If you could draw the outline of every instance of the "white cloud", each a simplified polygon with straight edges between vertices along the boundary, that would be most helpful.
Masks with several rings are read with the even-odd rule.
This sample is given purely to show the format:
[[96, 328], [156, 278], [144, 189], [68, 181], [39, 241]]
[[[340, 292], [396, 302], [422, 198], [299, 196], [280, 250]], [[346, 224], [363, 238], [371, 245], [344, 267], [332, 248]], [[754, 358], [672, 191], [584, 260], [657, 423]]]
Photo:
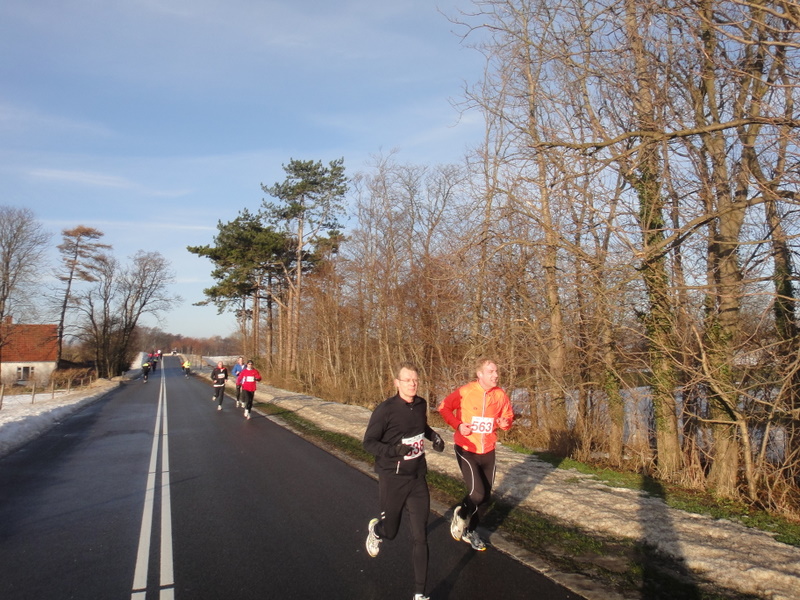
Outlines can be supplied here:
[[130, 188], [135, 187], [133, 183], [123, 178], [95, 173], [72, 171], [53, 169], [34, 169], [29, 172], [29, 175], [35, 178], [39, 178], [51, 180], [58, 180], [64, 182], [70, 182], [90, 186], [108, 187], [117, 188]]
[[123, 177], [91, 172], [55, 169], [42, 169], [31, 169], [28, 174], [32, 178], [78, 184], [89, 187], [111, 188], [132, 190], [144, 195], [158, 197], [167, 197], [174, 198], [190, 194], [191, 190], [182, 189], [178, 190], [162, 190], [149, 188]]
[[27, 135], [39, 135], [46, 134], [52, 137], [64, 135], [71, 136], [89, 136], [99, 138], [111, 138], [115, 133], [106, 126], [100, 123], [77, 119], [72, 119], [52, 114], [48, 114], [28, 108], [24, 108], [10, 103], [0, 103], [0, 132], [9, 133], [23, 133]]

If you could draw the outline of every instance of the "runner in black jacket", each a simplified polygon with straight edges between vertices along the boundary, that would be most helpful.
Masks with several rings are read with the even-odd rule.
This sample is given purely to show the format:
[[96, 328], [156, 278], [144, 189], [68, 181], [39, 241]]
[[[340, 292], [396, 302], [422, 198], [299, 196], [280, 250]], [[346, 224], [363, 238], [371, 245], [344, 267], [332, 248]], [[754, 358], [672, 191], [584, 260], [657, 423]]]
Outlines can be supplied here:
[[228, 369], [224, 365], [223, 361], [218, 361], [216, 366], [211, 373], [212, 384], [214, 391], [214, 395], [211, 400], [218, 402], [217, 410], [222, 410], [222, 403], [224, 398], [225, 386], [228, 376]]
[[393, 540], [398, 532], [403, 508], [408, 509], [413, 545], [412, 558], [415, 576], [415, 600], [426, 600], [425, 592], [428, 562], [427, 521], [430, 508], [430, 498], [426, 478], [425, 439], [430, 440], [435, 451], [444, 451], [444, 440], [427, 423], [427, 401], [416, 394], [419, 381], [416, 367], [405, 362], [398, 368], [394, 382], [398, 393], [381, 403], [373, 412], [365, 433], [363, 443], [365, 449], [376, 457], [375, 468], [379, 478], [379, 490], [380, 518], [374, 518], [369, 522], [366, 548], [371, 557], [377, 556], [383, 539]]

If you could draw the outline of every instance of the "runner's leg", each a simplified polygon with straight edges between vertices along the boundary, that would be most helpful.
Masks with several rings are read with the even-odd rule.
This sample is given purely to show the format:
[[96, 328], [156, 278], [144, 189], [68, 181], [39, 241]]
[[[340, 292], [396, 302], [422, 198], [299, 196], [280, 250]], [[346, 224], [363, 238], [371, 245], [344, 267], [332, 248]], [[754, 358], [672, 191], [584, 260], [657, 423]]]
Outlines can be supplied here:
[[460, 516], [468, 521], [467, 530], [473, 532], [480, 520], [479, 512], [482, 506], [485, 514], [486, 500], [488, 496], [487, 484], [481, 464], [481, 457], [486, 455], [480, 455], [468, 451], [456, 446], [455, 451], [457, 459], [467, 490], [467, 494], [462, 501], [459, 511]]
[[379, 478], [379, 494], [380, 520], [375, 529], [376, 534], [383, 539], [393, 540], [398, 533], [402, 511], [411, 488], [412, 479], [381, 474]]
[[427, 527], [430, 510], [430, 498], [428, 486], [424, 476], [415, 479], [411, 491], [406, 500], [406, 508], [408, 512], [412, 538], [412, 559], [415, 581], [415, 594], [424, 594], [427, 580], [429, 550], [427, 536]]

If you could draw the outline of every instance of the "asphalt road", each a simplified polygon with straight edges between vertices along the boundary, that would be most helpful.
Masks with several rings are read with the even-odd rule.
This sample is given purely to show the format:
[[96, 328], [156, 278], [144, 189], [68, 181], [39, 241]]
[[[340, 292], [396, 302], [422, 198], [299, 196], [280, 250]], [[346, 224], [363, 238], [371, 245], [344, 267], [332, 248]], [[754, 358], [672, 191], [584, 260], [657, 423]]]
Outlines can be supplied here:
[[[148, 600], [249, 599], [409, 599], [413, 596], [409, 538], [404, 524], [396, 540], [383, 543], [379, 557], [370, 559], [364, 548], [367, 522], [377, 513], [377, 483], [371, 478], [257, 413], [248, 422], [228, 397], [218, 412], [208, 383], [182, 376], [177, 358], [165, 356], [164, 367], [151, 374], [149, 381], [134, 380], [66, 420], [43, 436], [0, 461], [0, 596], [3, 600], [116, 599]], [[433, 513], [429, 520], [430, 541], [429, 595], [434, 599], [571, 599], [579, 597], [495, 549], [480, 553], [450, 538], [448, 523]]]

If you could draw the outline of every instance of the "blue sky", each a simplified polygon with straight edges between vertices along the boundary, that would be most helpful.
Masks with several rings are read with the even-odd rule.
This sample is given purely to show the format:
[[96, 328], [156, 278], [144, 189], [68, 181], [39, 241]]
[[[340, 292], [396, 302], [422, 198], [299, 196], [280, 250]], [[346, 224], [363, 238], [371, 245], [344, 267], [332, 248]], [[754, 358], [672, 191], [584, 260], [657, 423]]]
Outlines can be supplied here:
[[81, 224], [100, 229], [120, 260], [141, 249], [159, 251], [171, 261], [178, 280], [172, 291], [185, 300], [157, 322], [150, 318], [144, 323], [189, 336], [229, 335], [235, 327], [233, 317], [191, 305], [203, 299], [202, 290], [210, 285], [211, 263], [185, 251], [186, 246], [212, 243], [218, 220], [229, 221], [243, 208], [258, 209], [264, 196], [260, 186], [284, 180], [282, 165], [293, 159], [329, 161], [343, 156], [349, 176], [367, 168], [372, 156], [398, 149], [398, 161], [430, 164], [460, 161], [468, 146], [480, 141], [482, 127], [476, 115], [460, 114], [451, 102], [461, 100], [463, 86], [479, 79], [484, 62], [476, 51], [463, 46], [447, 16], [471, 7], [469, 0], [397, 0], [393, 2], [366, 0], [4, 0], [0, 10], [0, 204], [29, 207], [59, 243], [61, 230]]

